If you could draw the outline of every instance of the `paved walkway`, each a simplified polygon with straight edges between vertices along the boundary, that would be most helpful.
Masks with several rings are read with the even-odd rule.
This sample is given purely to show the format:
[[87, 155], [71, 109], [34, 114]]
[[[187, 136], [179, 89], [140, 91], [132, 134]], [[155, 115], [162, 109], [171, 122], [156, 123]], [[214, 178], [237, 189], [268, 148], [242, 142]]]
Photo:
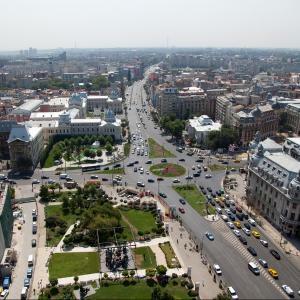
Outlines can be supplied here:
[[191, 277], [194, 283], [199, 281], [200, 285], [199, 294], [201, 299], [211, 299], [215, 297], [222, 292], [219, 287], [217, 283], [213, 281], [212, 275], [208, 271], [208, 267], [201, 262], [200, 254], [194, 250], [195, 245], [189, 238], [188, 234], [185, 230], [178, 222], [175, 221], [170, 223], [170, 230], [171, 244], [183, 268], [186, 270], [189, 266], [192, 267]]
[[158, 244], [150, 246], [151, 250], [154, 252], [156, 259], [157, 266], [158, 265], [162, 265], [167, 266], [167, 264], [165, 256]]

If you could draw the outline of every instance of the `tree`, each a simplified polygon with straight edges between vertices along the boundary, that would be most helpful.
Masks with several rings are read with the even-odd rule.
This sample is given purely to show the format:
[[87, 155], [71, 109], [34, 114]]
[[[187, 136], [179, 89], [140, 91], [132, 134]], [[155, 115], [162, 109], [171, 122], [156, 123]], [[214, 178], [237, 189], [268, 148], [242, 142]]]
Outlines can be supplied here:
[[103, 156], [101, 155], [103, 154], [101, 149], [97, 149], [97, 156], [99, 157]]
[[79, 277], [78, 276], [74, 276], [74, 281], [76, 285], [79, 279]]
[[134, 277], [135, 273], [134, 269], [133, 271], [132, 269], [130, 272], [130, 277]]
[[166, 275], [167, 272], [167, 268], [163, 265], [159, 265], [156, 267], [156, 271], [159, 276], [163, 276]]
[[207, 137], [207, 146], [211, 149], [215, 150], [219, 148], [223, 148], [227, 149], [230, 144], [238, 143], [239, 137], [238, 139], [238, 134], [236, 130], [230, 127], [226, 126], [222, 126], [221, 130], [219, 131], [210, 131]]
[[113, 148], [110, 142], [107, 142], [105, 146], [106, 151], [110, 154], [112, 153], [113, 149]]
[[89, 157], [91, 153], [90, 149], [86, 148], [84, 151], [84, 155], [85, 157]]
[[90, 153], [89, 157], [91, 158], [95, 158], [96, 157], [96, 153], [94, 151], [90, 151]]
[[58, 279], [56, 278], [54, 278], [50, 280], [50, 284], [53, 286], [56, 286], [58, 283]]
[[124, 277], [128, 277], [129, 273], [128, 270], [123, 270], [122, 273], [123, 278]]
[[156, 270], [154, 269], [149, 268], [151, 269], [146, 269], [146, 276], [151, 278], [155, 276], [156, 272]]
[[42, 185], [40, 188], [40, 192], [39, 195], [41, 199], [41, 200], [45, 202], [49, 200], [49, 191], [47, 186], [46, 185]]

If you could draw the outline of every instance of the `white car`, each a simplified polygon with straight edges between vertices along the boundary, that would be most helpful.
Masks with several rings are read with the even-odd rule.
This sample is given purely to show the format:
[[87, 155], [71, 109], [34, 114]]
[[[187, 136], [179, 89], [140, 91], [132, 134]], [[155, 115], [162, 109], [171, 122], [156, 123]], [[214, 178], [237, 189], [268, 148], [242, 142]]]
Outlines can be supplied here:
[[227, 222], [228, 221], [228, 217], [225, 215], [223, 215], [221, 216], [224, 221]]
[[149, 175], [149, 171], [146, 171], [146, 174]]
[[266, 247], [268, 247], [268, 242], [266, 240], [260, 239], [261, 244]]
[[228, 214], [232, 213], [231, 212], [230, 209], [226, 208], [223, 210]]
[[250, 225], [255, 226], [256, 226], [256, 223], [253, 219], [249, 218], [248, 221], [250, 224]]
[[228, 291], [231, 297], [231, 299], [236, 300], [238, 299], [238, 294], [237, 296], [235, 289], [234, 291], [233, 287], [229, 286], [231, 287], [228, 287]]
[[216, 210], [219, 214], [222, 214], [222, 209], [219, 207], [217, 207]]
[[9, 293], [9, 290], [8, 289], [4, 289], [1, 293], [0, 295], [0, 299], [2, 300], [6, 299]]
[[222, 272], [220, 266], [218, 264], [214, 264], [213, 267], [213, 268], [217, 275], [222, 275]]
[[234, 224], [231, 222], [227, 222], [227, 224], [230, 229], [234, 229]]
[[234, 234], [238, 237], [240, 237], [240, 233], [239, 230], [235, 229], [234, 231], [233, 229]]
[[251, 232], [250, 230], [244, 227], [242, 229], [246, 235], [250, 236]]
[[173, 180], [173, 183], [180, 183], [180, 180], [177, 178]]
[[192, 166], [192, 170], [195, 170], [195, 166]]
[[212, 175], [211, 174], [207, 174], [206, 173], [205, 178], [209, 179], [207, 178], [212, 178]]
[[37, 179], [33, 179], [32, 182], [32, 184], [39, 184], [41, 182]]
[[294, 297], [294, 292], [288, 285], [284, 284], [283, 286], [282, 284], [282, 288], [287, 295], [291, 297]]

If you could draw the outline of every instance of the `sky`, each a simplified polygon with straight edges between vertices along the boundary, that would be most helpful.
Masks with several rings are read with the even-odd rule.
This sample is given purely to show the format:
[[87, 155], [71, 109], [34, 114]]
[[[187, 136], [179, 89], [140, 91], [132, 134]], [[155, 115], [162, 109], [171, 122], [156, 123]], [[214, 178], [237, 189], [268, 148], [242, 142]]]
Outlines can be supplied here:
[[40, 49], [67, 48], [153, 47], [250, 47], [285, 48], [300, 48], [300, 0], [150, 0], [6, 0], [0, 0], [0, 51], [27, 49], [31, 47]]

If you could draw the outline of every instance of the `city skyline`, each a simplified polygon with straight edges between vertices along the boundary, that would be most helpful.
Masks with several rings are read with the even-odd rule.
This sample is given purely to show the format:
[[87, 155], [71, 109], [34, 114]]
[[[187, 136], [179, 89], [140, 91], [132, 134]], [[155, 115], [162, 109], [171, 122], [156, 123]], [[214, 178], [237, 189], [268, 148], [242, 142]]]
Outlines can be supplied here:
[[138, 0], [131, 0], [124, 3], [118, 0], [108, 2], [88, 0], [84, 6], [78, 0], [61, 3], [57, 0], [40, 2], [36, 0], [21, 1], [15, 0], [6, 3], [0, 14], [0, 22], [1, 28], [9, 28], [2, 35], [2, 41], [0, 51], [14, 51], [31, 47], [40, 49], [69, 48], [113, 48], [186, 47], [190, 48], [205, 47], [238, 48], [300, 48], [300, 41], [297, 37], [300, 27], [297, 21], [297, 13], [300, 7], [300, 3], [295, 0], [282, 1], [278, 0], [269, 0], [262, 2], [257, 0], [247, 1], [228, 0], [223, 2], [216, 0], [209, 1], [205, 0], [188, 0], [184, 3], [178, 0], [172, 1], [167, 0], [162, 3], [157, 0], [145, 1], [142, 6]]

